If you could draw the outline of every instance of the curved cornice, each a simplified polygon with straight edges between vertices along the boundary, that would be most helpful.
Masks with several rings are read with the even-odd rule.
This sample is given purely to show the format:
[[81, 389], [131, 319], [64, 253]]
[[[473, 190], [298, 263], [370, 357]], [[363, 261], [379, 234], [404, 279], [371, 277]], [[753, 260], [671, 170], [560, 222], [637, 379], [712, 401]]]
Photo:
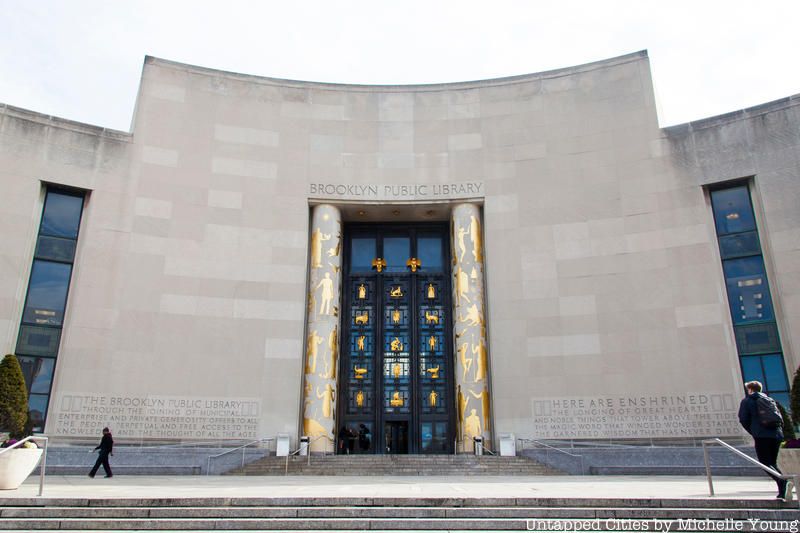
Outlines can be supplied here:
[[266, 77], [220, 70], [182, 63], [150, 56], [145, 56], [145, 64], [204, 75], [221, 77], [251, 83], [287, 87], [316, 89], [320, 90], [394, 92], [400, 91], [417, 92], [468, 89], [504, 85], [569, 76], [589, 71], [596, 70], [648, 59], [647, 50], [637, 52], [589, 63], [535, 73], [506, 77], [469, 81], [428, 84], [400, 84], [394, 85], [350, 84], [295, 80]]

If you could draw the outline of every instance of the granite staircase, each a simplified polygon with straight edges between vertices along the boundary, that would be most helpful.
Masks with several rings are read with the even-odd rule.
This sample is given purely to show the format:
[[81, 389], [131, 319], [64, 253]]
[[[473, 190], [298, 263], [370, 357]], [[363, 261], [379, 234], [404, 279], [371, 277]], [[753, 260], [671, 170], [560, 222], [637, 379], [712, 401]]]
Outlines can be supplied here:
[[[307, 456], [293, 456], [288, 459], [288, 475], [347, 476], [527, 476], [556, 475], [562, 473], [527, 457], [478, 456], [463, 454], [461, 455], [336, 455], [322, 456], [312, 455], [310, 463]], [[227, 474], [253, 476], [284, 475], [287, 471], [286, 457], [273, 457], [263, 458], [231, 471]]]
[[799, 514], [796, 507], [776, 500], [758, 499], [713, 499], [513, 498], [493, 498], [488, 493], [486, 498], [364, 498], [177, 498], [173, 499], [123, 498], [103, 499], [11, 498], [0, 500], [0, 530], [17, 532], [41, 531], [257, 531], [505, 531], [510, 530], [555, 531], [796, 531]]

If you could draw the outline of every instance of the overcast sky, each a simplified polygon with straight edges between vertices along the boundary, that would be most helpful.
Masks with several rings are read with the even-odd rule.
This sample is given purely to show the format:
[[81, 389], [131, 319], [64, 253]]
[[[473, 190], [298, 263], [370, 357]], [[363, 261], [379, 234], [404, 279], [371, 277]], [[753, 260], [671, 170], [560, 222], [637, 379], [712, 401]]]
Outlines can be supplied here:
[[501, 0], [481, 1], [393, 0], [169, 1], [0, 0], [0, 102], [91, 124], [128, 131], [145, 54], [207, 67], [264, 76], [315, 81], [377, 84], [438, 83], [517, 75], [576, 65], [645, 49], [649, 52], [662, 127], [744, 108], [800, 92], [800, 0], [782, 1], [639, 0], [635, 1]]

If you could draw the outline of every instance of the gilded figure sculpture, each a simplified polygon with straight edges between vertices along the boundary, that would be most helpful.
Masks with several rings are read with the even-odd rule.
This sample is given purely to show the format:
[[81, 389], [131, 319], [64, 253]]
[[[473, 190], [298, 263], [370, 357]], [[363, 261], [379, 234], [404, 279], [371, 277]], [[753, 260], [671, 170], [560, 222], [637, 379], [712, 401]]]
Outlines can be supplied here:
[[336, 372], [338, 361], [338, 329], [335, 325], [329, 336], [328, 341], [328, 347], [331, 355], [330, 362], [326, 361], [326, 369], [324, 374], [320, 375], [323, 379], [336, 379]]
[[402, 365], [399, 363], [395, 363], [392, 367], [392, 374], [394, 379], [398, 379], [401, 377], [402, 371]]
[[468, 232], [463, 227], [459, 227], [457, 231], [458, 244], [460, 251], [458, 262], [463, 262], [464, 255], [466, 254], [466, 246], [464, 238]]
[[390, 343], [390, 347], [391, 351], [396, 352], [398, 352], [403, 350], [403, 344], [398, 337], [395, 337]]
[[366, 310], [364, 313], [360, 314], [357, 313], [354, 320], [356, 325], [364, 325], [368, 324], [369, 318], [368, 312]]
[[324, 426], [321, 425], [318, 421], [313, 418], [306, 417], [303, 421], [304, 434], [309, 436], [316, 437], [324, 435], [328, 433]]
[[462, 381], [466, 381], [467, 374], [468, 374], [471, 368], [473, 360], [471, 357], [467, 357], [470, 347], [468, 342], [464, 341], [458, 345], [457, 350], [463, 373], [462, 377]]
[[322, 343], [324, 339], [318, 335], [316, 330], [313, 330], [309, 335], [307, 341], [307, 353], [306, 374], [315, 374], [316, 369], [319, 347]]
[[467, 309], [467, 314], [464, 318], [459, 314], [458, 321], [462, 323], [466, 323], [471, 326], [483, 326], [483, 320], [479, 312], [477, 305], [473, 304]]
[[430, 299], [435, 299], [436, 295], [436, 293], [434, 285], [432, 283], [428, 285], [427, 290], [427, 298]]
[[396, 324], [400, 323], [401, 318], [401, 314], [400, 310], [396, 309], [394, 310], [393, 310], [391, 315], [392, 321], [395, 325]]
[[399, 298], [403, 296], [403, 292], [402, 291], [401, 286], [399, 286], [391, 288], [390, 292], [390, 296], [393, 298]]
[[430, 349], [430, 351], [435, 351], [437, 343], [437, 340], [435, 336], [430, 336], [428, 340], [428, 345]]
[[482, 435], [481, 422], [480, 418], [477, 415], [477, 410], [473, 408], [470, 412], [471, 414], [465, 419], [464, 424], [464, 435], [466, 440], [471, 440], [475, 437], [478, 437]]
[[[486, 380], [487, 358], [487, 350], [484, 338], [480, 337], [478, 344], [473, 344], [472, 352], [475, 357], [476, 367], [475, 378], [475, 382]], [[474, 335], [473, 340], [474, 342]]]
[[472, 252], [475, 262], [480, 263], [482, 262], [482, 243], [480, 223], [475, 215], [470, 215], [470, 228], [469, 232], [473, 246]]
[[431, 391], [428, 398], [430, 407], [436, 407], [437, 405], [438, 395], [435, 390], [431, 390]]
[[319, 227], [312, 232], [311, 239], [311, 268], [322, 268], [322, 243], [331, 239], [331, 234], [323, 234]]
[[363, 407], [364, 401], [364, 395], [363, 391], [359, 390], [357, 393], [355, 398], [357, 407]]
[[476, 393], [471, 390], [469, 391], [472, 396], [477, 399], [481, 399], [482, 414], [482, 418], [484, 422], [485, 427], [488, 432], [489, 428], [489, 395], [488, 388], [484, 387], [480, 393]]
[[360, 284], [358, 288], [358, 299], [366, 299], [366, 288], [364, 284]]
[[354, 371], [355, 379], [363, 379], [366, 374], [368, 370], [368, 369], [364, 367], [365, 368], [354, 367]]
[[378, 274], [379, 273], [383, 271], [381, 270], [386, 267], [387, 264], [385, 260], [381, 258], [375, 258], [372, 262], [372, 267], [377, 269]]
[[466, 411], [467, 406], [469, 401], [469, 397], [465, 396], [462, 392], [461, 385], [457, 385], [457, 417], [458, 431], [459, 435], [462, 435], [464, 424], [464, 419]]
[[411, 268], [412, 272], [416, 272], [418, 268], [422, 266], [421, 260], [420, 260], [416, 258], [411, 258], [406, 262], [406, 266]]
[[430, 378], [433, 379], [437, 379], [439, 378], [439, 374], [440, 366], [438, 365], [435, 367], [433, 367], [426, 369], [426, 372], [430, 374]]
[[316, 394], [317, 398], [322, 400], [323, 418], [332, 418], [333, 410], [333, 405], [335, 394], [333, 388], [330, 383], [325, 385], [325, 389], [321, 394], [318, 388]]
[[435, 312], [432, 313], [428, 311], [425, 311], [425, 319], [427, 324], [439, 324], [439, 317], [437, 313]]
[[459, 265], [454, 272], [455, 283], [456, 287], [456, 304], [461, 306], [462, 300], [471, 301], [468, 295], [470, 288], [469, 276]]
[[394, 391], [390, 400], [390, 405], [393, 407], [402, 407], [404, 404], [403, 398], [400, 396], [400, 392], [399, 391]]
[[320, 315], [324, 314], [331, 315], [331, 307], [334, 295], [334, 284], [330, 273], [326, 272], [324, 277], [315, 288], [315, 291], [321, 288], [321, 299], [319, 313]]

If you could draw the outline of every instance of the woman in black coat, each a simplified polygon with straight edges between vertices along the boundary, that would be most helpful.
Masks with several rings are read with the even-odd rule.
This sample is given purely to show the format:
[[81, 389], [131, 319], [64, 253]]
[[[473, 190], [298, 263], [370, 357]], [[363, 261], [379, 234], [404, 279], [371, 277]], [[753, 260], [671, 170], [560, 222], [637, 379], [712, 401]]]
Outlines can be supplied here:
[[95, 447], [93, 451], [99, 450], [98, 458], [94, 466], [89, 473], [89, 477], [94, 478], [101, 464], [103, 467], [106, 474], [105, 478], [110, 478], [113, 476], [108, 459], [109, 455], [113, 455], [113, 439], [110, 431], [108, 427], [102, 429], [103, 435], [99, 445]]

